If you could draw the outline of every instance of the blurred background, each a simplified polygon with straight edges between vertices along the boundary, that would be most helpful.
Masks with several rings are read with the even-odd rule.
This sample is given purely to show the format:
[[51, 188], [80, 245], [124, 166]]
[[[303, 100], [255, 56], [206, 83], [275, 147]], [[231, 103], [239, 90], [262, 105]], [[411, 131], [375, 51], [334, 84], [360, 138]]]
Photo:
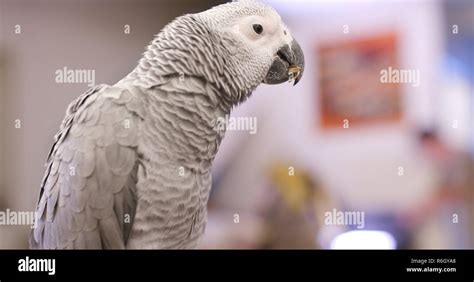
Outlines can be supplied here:
[[[213, 188], [209, 204], [209, 221], [200, 248], [306, 248], [310, 249], [365, 248], [401, 249], [474, 248], [474, 2], [467, 0], [374, 1], [264, 0], [277, 10], [303, 48], [306, 59], [305, 75], [298, 85], [260, 86], [249, 100], [232, 113], [232, 117], [257, 118], [257, 131], [253, 135], [247, 130], [228, 130], [215, 162]], [[56, 71], [65, 68], [95, 70], [95, 83], [114, 84], [134, 68], [145, 47], [164, 25], [179, 15], [201, 11], [226, 1], [152, 0], [68, 0], [0, 0], [0, 211], [33, 211], [44, 171], [44, 163], [68, 104], [88, 88], [87, 83], [55, 83]], [[0, 224], [0, 248], [27, 248], [28, 225]]]

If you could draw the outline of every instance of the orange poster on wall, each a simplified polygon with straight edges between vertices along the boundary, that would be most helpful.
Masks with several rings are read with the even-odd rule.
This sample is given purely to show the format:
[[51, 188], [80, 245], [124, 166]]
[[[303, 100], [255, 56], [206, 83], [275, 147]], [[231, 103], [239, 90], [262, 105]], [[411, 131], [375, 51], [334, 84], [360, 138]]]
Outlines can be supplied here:
[[395, 33], [389, 33], [383, 35], [349, 41], [325, 44], [319, 47], [319, 74], [321, 124], [323, 128], [331, 128], [342, 127], [345, 122], [349, 121], [351, 125], [362, 125], [377, 122], [398, 122], [401, 118], [401, 96], [399, 83], [384, 83], [381, 78], [381, 72], [398, 68], [397, 47], [397, 38]]

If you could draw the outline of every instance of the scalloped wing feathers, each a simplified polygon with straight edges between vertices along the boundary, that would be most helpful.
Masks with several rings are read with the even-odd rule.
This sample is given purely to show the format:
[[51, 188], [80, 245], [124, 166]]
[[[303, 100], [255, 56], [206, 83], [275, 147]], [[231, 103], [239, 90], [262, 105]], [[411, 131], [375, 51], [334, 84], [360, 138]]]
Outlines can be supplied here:
[[59, 132], [55, 137], [55, 142], [48, 157], [47, 169], [42, 184], [37, 209], [35, 228], [30, 235], [30, 247], [35, 248], [59, 249], [82, 248], [124, 248], [132, 226], [137, 202], [135, 186], [138, 166], [137, 158], [137, 143], [141, 116], [139, 100], [130, 92], [120, 88], [101, 85], [87, 91], [70, 104]]

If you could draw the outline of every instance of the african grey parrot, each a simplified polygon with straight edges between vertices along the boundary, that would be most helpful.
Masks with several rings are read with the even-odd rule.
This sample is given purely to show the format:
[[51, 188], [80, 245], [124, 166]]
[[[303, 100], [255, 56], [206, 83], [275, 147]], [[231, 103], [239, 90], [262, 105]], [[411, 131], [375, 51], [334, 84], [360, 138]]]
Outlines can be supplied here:
[[290, 80], [299, 81], [304, 71], [304, 58], [301, 48], [293, 38], [277, 13], [269, 6], [253, 1], [244, 0], [217, 6], [204, 12], [179, 17], [165, 27], [150, 44], [134, 70], [113, 86], [101, 85], [91, 88], [70, 104], [49, 155], [37, 205], [35, 226], [30, 235], [30, 248], [82, 249], [167, 248], [193, 248], [204, 231], [207, 215], [206, 207], [211, 187], [211, 166], [225, 132], [222, 127], [216, 129], [216, 120], [229, 114], [232, 108], [247, 99], [260, 83], [277, 84]]

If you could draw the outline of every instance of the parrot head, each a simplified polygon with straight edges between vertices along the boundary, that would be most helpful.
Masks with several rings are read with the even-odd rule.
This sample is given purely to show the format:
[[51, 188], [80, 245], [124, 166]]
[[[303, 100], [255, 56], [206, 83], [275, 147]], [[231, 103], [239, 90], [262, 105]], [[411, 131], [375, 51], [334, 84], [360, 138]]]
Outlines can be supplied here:
[[[304, 72], [304, 56], [301, 47], [293, 37], [277, 12], [270, 6], [251, 0], [241, 0], [220, 5], [196, 14], [188, 14], [177, 18], [163, 29], [150, 44], [131, 77], [136, 77], [144, 87], [152, 87], [163, 83], [163, 79], [192, 77], [197, 77], [215, 86], [222, 94], [218, 97], [228, 105], [232, 106], [242, 102], [249, 97], [254, 89], [262, 83], [271, 84], [278, 84], [289, 81], [295, 84], [299, 82]], [[180, 86], [171, 84], [175, 87], [186, 87], [184, 84]]]
[[245, 77], [250, 76], [253, 83], [257, 85], [261, 83], [272, 84], [278, 84], [289, 81], [296, 85], [302, 77], [304, 70], [304, 57], [303, 52], [299, 44], [292, 36], [288, 28], [283, 22], [279, 14], [271, 6], [251, 0], [240, 0], [218, 6], [198, 14], [198, 18], [206, 22], [214, 32], [220, 35], [221, 41], [230, 54]]

